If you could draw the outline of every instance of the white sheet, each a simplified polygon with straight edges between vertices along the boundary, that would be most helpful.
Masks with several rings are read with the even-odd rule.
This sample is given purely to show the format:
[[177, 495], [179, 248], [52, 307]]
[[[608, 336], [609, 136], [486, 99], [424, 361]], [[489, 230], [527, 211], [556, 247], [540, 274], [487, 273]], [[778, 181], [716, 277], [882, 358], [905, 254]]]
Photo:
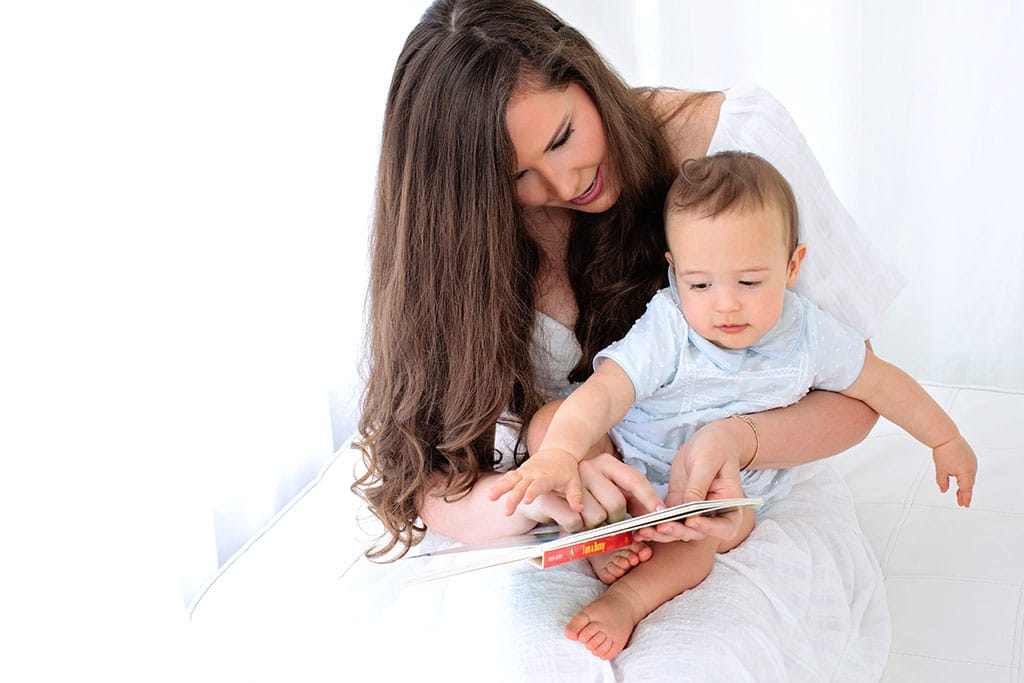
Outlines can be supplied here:
[[[645, 624], [637, 637], [672, 640], [648, 655], [628, 648], [612, 666], [602, 665], [560, 635], [560, 623], [598, 587], [591, 578], [568, 569], [500, 571], [453, 578], [446, 589], [397, 593], [400, 566], [377, 570], [359, 558], [364, 537], [353, 522], [358, 505], [348, 490], [355, 454], [345, 450], [291, 506], [225, 566], [192, 608], [192, 624], [226, 681], [336, 681], [385, 676], [389, 671], [415, 672], [417, 680], [512, 680], [527, 666], [576, 680], [610, 680], [615, 674], [644, 682], [652, 673], [675, 679], [699, 678], [712, 667], [711, 680], [726, 680], [742, 663], [730, 653], [742, 647], [757, 651], [781, 640], [794, 667], [805, 661], [823, 662], [840, 650], [837, 633], [856, 633], [842, 656], [836, 678], [877, 680], [856, 670], [877, 655], [875, 637], [885, 638], [880, 616], [878, 575], [863, 564], [868, 558], [860, 532], [850, 532], [848, 494], [828, 467], [803, 484], [770, 515], [774, 526], [761, 525], [752, 538], [773, 547], [742, 546], [720, 560], [711, 579], [679, 603], [680, 616], [658, 634]], [[929, 391], [956, 421], [979, 455], [980, 474], [971, 510], [962, 510], [935, 489], [929, 451], [883, 419], [863, 444], [832, 460], [852, 489], [860, 522], [881, 564], [892, 618], [892, 639], [883, 682], [1024, 681], [1024, 501], [1018, 486], [1024, 475], [1024, 433], [1017, 427], [1024, 412], [1024, 393], [931, 385]], [[758, 640], [750, 626], [734, 621], [723, 624], [727, 637], [691, 636], [687, 629], [726, 616], [700, 597], [751, 564], [759, 572], [778, 559], [769, 552], [777, 545], [796, 549], [803, 560], [767, 572], [760, 583], [722, 589], [728, 602], [741, 606], [770, 604], [769, 595], [795, 595], [824, 622], [812, 648], [800, 642], [798, 614], [757, 615], [756, 626], [768, 621], [790, 630]], [[846, 576], [838, 593], [856, 609], [830, 613], [837, 591], [819, 592], [829, 578]], [[751, 657], [759, 680], [773, 680], [763, 652]], [[504, 597], [505, 588], [513, 589], [518, 603]], [[804, 583], [807, 566], [813, 568], [812, 584]], [[524, 571], [543, 581], [527, 583]]]
[[[380, 567], [362, 559], [344, 573], [316, 610], [323, 635], [336, 631], [338, 647], [315, 653], [322, 665], [311, 667], [328, 679], [342, 662], [347, 670], [366, 662], [368, 675], [385, 662], [389, 675], [417, 677], [444, 672], [447, 680], [569, 681], [878, 680], [885, 663], [890, 635], [881, 574], [865, 537], [859, 531], [847, 486], [829, 465], [802, 467], [792, 494], [771, 511], [742, 546], [718, 560], [705, 583], [661, 607], [639, 626], [626, 650], [612, 662], [603, 662], [564, 636], [561, 630], [575, 612], [605, 589], [583, 562], [541, 571], [525, 563], [401, 589], [400, 577], [425, 565], [416, 559]], [[451, 541], [435, 535], [424, 542], [432, 547]]]

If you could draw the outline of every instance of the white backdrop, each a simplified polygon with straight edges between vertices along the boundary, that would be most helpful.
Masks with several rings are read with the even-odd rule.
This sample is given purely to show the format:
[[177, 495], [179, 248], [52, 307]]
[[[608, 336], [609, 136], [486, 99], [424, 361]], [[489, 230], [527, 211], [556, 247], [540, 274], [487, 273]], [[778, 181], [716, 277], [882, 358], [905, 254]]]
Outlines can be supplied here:
[[[144, 643], [138, 623], [182, 625], [182, 606], [216, 568], [310, 479], [354, 425], [367, 232], [383, 103], [395, 56], [426, 2], [389, 2], [351, 9], [330, 1], [259, 4], [214, 0], [173, 3], [6, 3], [0, 10], [0, 265], [2, 321], [3, 512], [15, 550], [3, 571], [27, 643], [54, 637], [52, 616], [76, 606], [81, 621], [62, 619], [68, 637], [100, 627], [127, 631]], [[875, 342], [876, 351], [921, 379], [1024, 388], [1023, 234], [1019, 206], [1024, 110], [1020, 83], [1024, 13], [1016, 0], [975, 3], [876, 0], [819, 2], [551, 0], [550, 6], [587, 34], [631, 83], [714, 89], [754, 80], [772, 91], [791, 111], [852, 214], [910, 278]], [[104, 662], [90, 642], [77, 654]]]

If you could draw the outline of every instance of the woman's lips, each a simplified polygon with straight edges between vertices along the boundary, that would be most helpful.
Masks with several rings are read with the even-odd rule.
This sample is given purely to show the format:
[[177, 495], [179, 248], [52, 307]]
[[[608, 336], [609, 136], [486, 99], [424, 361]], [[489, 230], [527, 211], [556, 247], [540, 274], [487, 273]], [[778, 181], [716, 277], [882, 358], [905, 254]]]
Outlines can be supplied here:
[[602, 192], [604, 184], [603, 174], [599, 166], [596, 171], [594, 179], [588, 189], [582, 194], [570, 200], [571, 204], [579, 206], [588, 204], [598, 197]]

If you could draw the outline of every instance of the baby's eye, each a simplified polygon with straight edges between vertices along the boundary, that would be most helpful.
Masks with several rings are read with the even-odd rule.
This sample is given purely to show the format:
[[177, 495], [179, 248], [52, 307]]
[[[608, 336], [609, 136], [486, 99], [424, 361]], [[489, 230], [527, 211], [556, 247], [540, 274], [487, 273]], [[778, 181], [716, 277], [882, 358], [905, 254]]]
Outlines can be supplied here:
[[757, 281], [743, 280], [738, 283], [746, 287], [755, 287], [763, 283], [761, 281]]
[[690, 290], [697, 291], [704, 291], [710, 287], [710, 283], [691, 283], [689, 286]]

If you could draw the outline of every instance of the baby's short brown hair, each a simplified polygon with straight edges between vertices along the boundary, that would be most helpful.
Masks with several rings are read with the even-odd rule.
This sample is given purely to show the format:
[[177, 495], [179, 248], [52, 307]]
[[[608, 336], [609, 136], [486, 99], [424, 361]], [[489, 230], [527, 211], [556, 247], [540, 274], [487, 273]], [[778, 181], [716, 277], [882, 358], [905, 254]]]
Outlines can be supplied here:
[[789, 253], [793, 253], [798, 243], [798, 213], [795, 198], [790, 185], [776, 168], [760, 156], [748, 152], [724, 151], [709, 156], [684, 162], [666, 197], [665, 207], [666, 221], [673, 213], [690, 213], [705, 217], [712, 217], [731, 210], [743, 211], [776, 208], [781, 211], [788, 230], [786, 237]]

